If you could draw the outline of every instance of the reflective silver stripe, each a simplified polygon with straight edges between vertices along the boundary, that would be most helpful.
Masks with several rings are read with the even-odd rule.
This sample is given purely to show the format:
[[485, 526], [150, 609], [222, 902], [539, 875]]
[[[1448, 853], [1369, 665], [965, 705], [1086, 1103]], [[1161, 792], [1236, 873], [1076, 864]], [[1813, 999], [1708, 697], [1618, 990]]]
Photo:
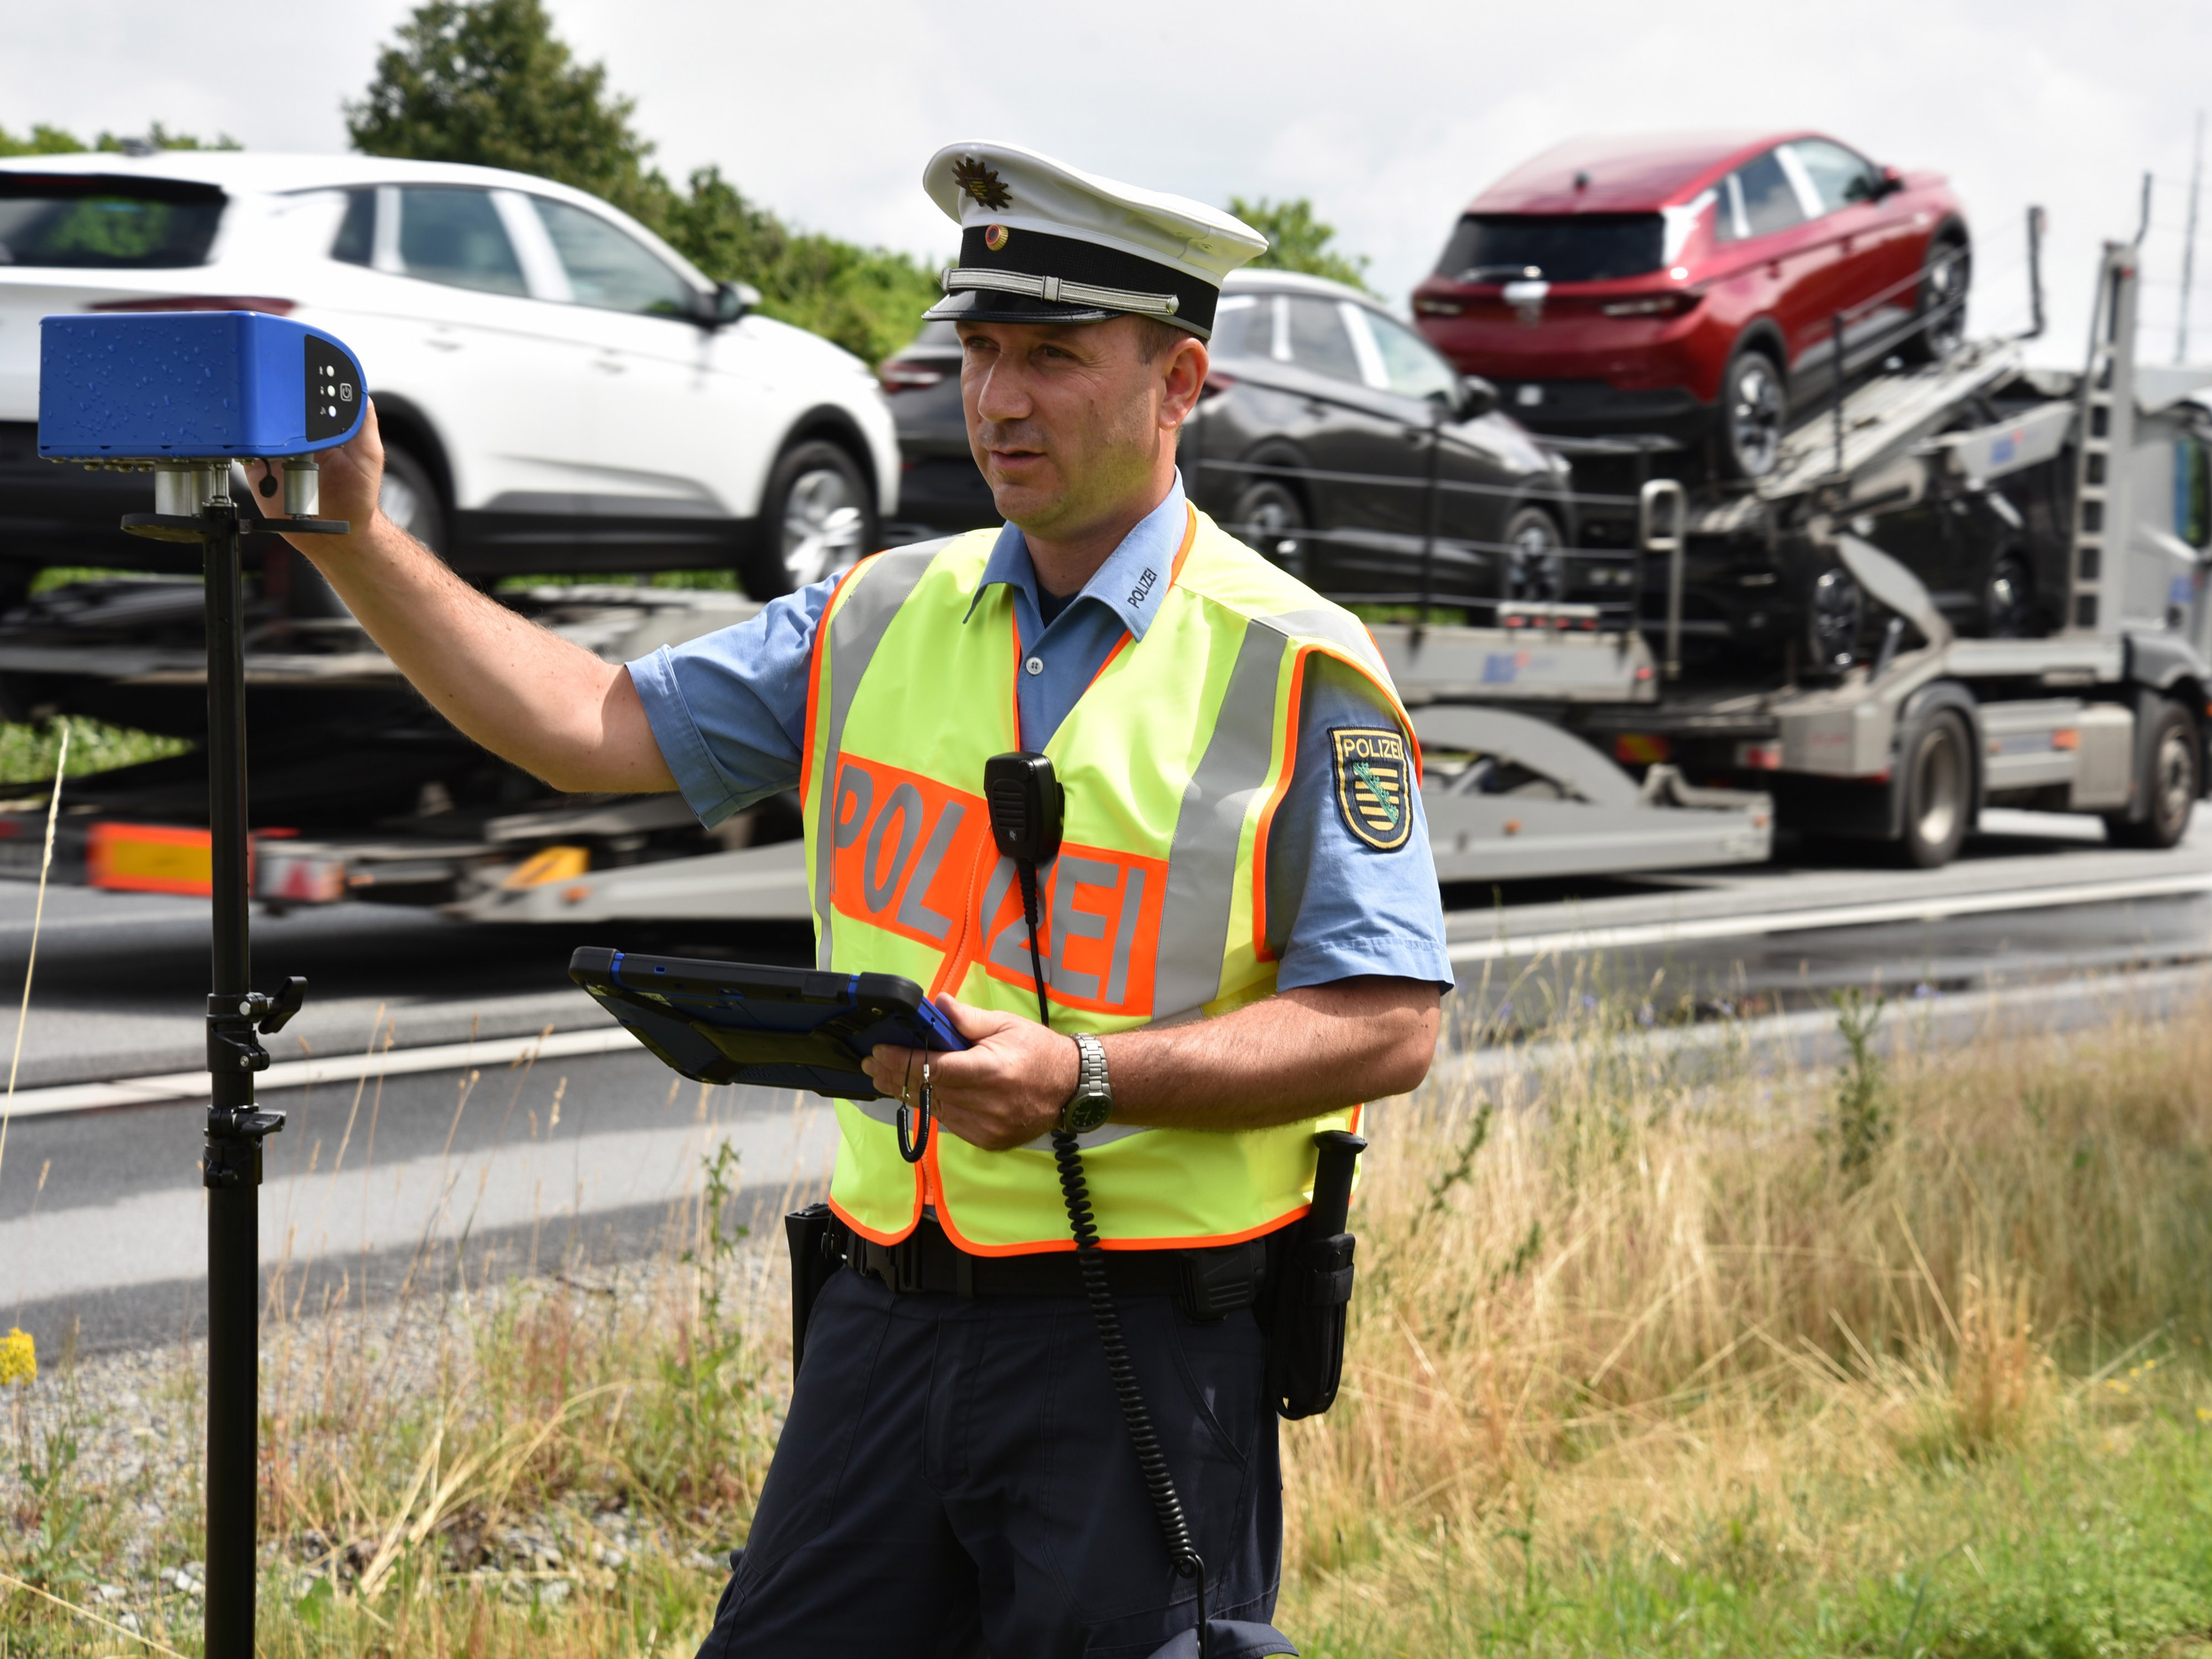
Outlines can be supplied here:
[[1288, 637], [1268, 621], [1248, 622], [1207, 747], [1188, 783], [1173, 836], [1158, 941], [1153, 1004], [1155, 1024], [1188, 1018], [1217, 997], [1227, 950], [1242, 827], [1255, 793], [1265, 787], [1275, 754], [1277, 692]]
[[[945, 538], [878, 554], [866, 570], [849, 579], [855, 586], [830, 618], [827, 646], [830, 682], [826, 708], [817, 712], [827, 734], [819, 771], [811, 781], [818, 799], [813, 899], [817, 935], [817, 968], [825, 971], [832, 966], [832, 890], [837, 772], [842, 732], [859, 683], [892, 620], [939, 553], [956, 538]], [[821, 696], [821, 687], [809, 686], [810, 696]]]
[[1261, 618], [1267, 624], [1291, 634], [1324, 640], [1346, 649], [1380, 674], [1388, 671], [1364, 626], [1347, 613], [1330, 606], [1301, 611]]
[[952, 268], [945, 272], [941, 283], [945, 293], [980, 289], [1014, 294], [1052, 302], [1085, 305], [1150, 314], [1172, 315], [1180, 308], [1178, 295], [1127, 291], [1018, 272], [979, 268]]

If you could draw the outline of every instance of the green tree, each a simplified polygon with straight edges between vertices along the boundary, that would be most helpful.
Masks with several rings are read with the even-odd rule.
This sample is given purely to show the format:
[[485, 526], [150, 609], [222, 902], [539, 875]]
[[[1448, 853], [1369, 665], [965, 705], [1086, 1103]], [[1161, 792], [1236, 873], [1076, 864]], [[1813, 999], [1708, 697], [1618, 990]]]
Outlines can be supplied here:
[[920, 313], [940, 295], [936, 274], [913, 257], [878, 248], [865, 248], [826, 235], [795, 231], [767, 210], [750, 203], [712, 166], [692, 173], [686, 194], [672, 196], [660, 232], [710, 277], [748, 282], [762, 292], [763, 313], [821, 334], [874, 364], [907, 343], [918, 330]]
[[84, 153], [88, 151], [120, 153], [132, 142], [159, 150], [235, 150], [241, 147], [226, 134], [205, 142], [192, 135], [170, 132], [160, 121], [155, 121], [143, 137], [127, 137], [103, 131], [89, 144], [62, 129], [46, 124], [34, 125], [25, 137], [19, 138], [0, 126], [0, 156], [15, 156]]
[[610, 91], [604, 64], [582, 64], [556, 35], [541, 0], [429, 0], [401, 27], [363, 100], [345, 108], [354, 145], [369, 154], [491, 165], [561, 181], [609, 200], [650, 226], [711, 278], [748, 282], [763, 293], [762, 313], [823, 335], [872, 364], [907, 343], [938, 289], [933, 270], [910, 256], [795, 229], [746, 198], [716, 165], [696, 169], [680, 191], [649, 164], [654, 146], [633, 127], [634, 100]]
[[579, 64], [568, 46], [555, 35], [541, 0], [431, 0], [399, 27], [397, 43], [383, 52], [365, 98], [343, 108], [349, 137], [356, 149], [373, 155], [475, 164], [532, 173], [592, 192], [650, 222], [662, 216], [669, 192], [665, 179], [646, 165], [654, 147], [631, 127], [635, 100], [609, 93], [604, 64]]
[[1337, 234], [1334, 226], [1317, 221], [1310, 199], [1302, 198], [1275, 203], [1264, 197], [1252, 199], [1232, 196], [1228, 210], [1267, 238], [1269, 249], [1251, 263], [1255, 266], [1293, 270], [1325, 277], [1364, 290], [1369, 258], [1364, 255], [1348, 255], [1332, 246]]

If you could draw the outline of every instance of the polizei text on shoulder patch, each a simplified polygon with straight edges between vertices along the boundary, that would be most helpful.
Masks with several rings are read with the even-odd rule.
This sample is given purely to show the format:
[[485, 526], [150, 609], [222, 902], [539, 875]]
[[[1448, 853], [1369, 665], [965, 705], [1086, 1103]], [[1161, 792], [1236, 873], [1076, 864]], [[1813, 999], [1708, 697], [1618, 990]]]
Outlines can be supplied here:
[[1394, 851], [1407, 843], [1413, 823], [1413, 805], [1408, 796], [1411, 777], [1404, 735], [1399, 730], [1382, 728], [1332, 728], [1330, 732], [1338, 805], [1347, 830], [1361, 842], [1378, 851]]

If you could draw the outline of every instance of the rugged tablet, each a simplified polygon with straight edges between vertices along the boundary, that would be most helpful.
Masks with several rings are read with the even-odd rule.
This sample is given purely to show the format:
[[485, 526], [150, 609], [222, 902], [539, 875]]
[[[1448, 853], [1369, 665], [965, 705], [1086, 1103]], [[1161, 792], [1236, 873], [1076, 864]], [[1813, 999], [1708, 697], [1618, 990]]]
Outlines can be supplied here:
[[664, 1063], [687, 1078], [713, 1084], [737, 1083], [796, 1089], [859, 1100], [881, 1097], [860, 1064], [878, 1043], [951, 1052], [968, 1046], [915, 983], [901, 976], [870, 973], [854, 975], [707, 960], [648, 956], [586, 946], [572, 955], [569, 975]]

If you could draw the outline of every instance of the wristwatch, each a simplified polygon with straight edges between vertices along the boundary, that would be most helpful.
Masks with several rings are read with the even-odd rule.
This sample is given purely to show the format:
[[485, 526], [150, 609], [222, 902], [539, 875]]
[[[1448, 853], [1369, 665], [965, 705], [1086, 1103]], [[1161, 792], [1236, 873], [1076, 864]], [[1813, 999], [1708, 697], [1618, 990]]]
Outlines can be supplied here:
[[1097, 1129], [1107, 1122], [1115, 1103], [1103, 1046], [1096, 1036], [1086, 1033], [1073, 1036], [1079, 1052], [1079, 1076], [1076, 1089], [1060, 1109], [1057, 1127], [1062, 1131], [1080, 1134]]

